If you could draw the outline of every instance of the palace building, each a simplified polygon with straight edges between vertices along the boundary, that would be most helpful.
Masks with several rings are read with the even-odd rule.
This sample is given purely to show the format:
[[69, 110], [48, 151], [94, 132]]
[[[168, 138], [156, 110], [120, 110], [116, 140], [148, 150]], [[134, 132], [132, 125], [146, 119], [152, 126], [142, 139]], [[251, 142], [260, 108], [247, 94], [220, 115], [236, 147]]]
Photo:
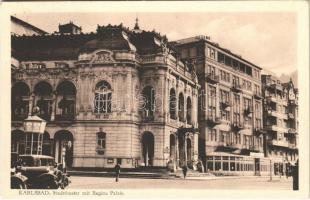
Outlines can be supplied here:
[[284, 173], [289, 167], [289, 165], [294, 164], [298, 158], [298, 91], [291, 80], [285, 84], [275, 76], [270, 74], [264, 74], [262, 77], [262, 82], [264, 101], [263, 107], [264, 121], [264, 126], [267, 133], [266, 136], [266, 143], [265, 154], [274, 161], [274, 174]]
[[[43, 138], [42, 154], [54, 156], [57, 162], [62, 162], [63, 148], [67, 148], [66, 163], [69, 167], [100, 168], [110, 168], [119, 163], [125, 168], [132, 168], [142, 166], [166, 167], [169, 161], [178, 166], [187, 165], [193, 167], [198, 160], [198, 91], [199, 87], [194, 65], [180, 60], [166, 38], [155, 31], [151, 32], [140, 30], [138, 23], [132, 31], [122, 25], [114, 26], [98, 26], [95, 33], [82, 33], [82, 28], [71, 23], [59, 26], [59, 31], [52, 34], [36, 35], [12, 35], [12, 91], [11, 95], [12, 107], [12, 152], [23, 154], [42, 150], [33, 150], [29, 143], [24, 138], [23, 120], [32, 113], [33, 107], [39, 107], [39, 117], [47, 121], [47, 125]], [[34, 142], [39, 139], [34, 138]]]
[[180, 40], [172, 43], [179, 51], [182, 59], [186, 62], [192, 62], [196, 64], [196, 69], [199, 83], [201, 87], [199, 102], [198, 116], [200, 134], [199, 137], [199, 155], [206, 165], [208, 171], [229, 174], [254, 174], [258, 175], [269, 170], [263, 154], [264, 148], [262, 104], [261, 83], [261, 68], [213, 42], [206, 36], [199, 36]]

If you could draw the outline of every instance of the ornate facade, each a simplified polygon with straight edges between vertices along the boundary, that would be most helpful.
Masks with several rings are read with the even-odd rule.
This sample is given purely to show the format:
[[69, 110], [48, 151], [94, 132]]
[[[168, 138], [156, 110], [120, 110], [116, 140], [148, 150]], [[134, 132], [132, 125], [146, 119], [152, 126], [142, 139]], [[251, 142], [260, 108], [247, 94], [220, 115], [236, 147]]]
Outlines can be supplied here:
[[165, 37], [155, 32], [142, 31], [137, 27], [133, 30], [120, 26], [109, 26], [98, 26], [96, 33], [88, 33], [64, 34], [60, 33], [41, 36], [12, 36], [12, 152], [27, 153], [28, 143], [24, 140], [22, 122], [31, 112], [32, 108], [36, 106], [40, 108], [39, 116], [48, 122], [43, 142], [43, 154], [55, 156], [56, 161], [61, 162], [63, 153], [63, 147], [67, 148], [66, 162], [69, 167], [114, 167], [116, 162], [121, 163], [122, 167], [129, 168], [140, 166], [167, 166], [167, 162], [171, 161], [177, 166], [184, 165], [186, 161], [190, 166], [194, 166], [198, 158], [198, 120], [198, 82], [193, 65], [179, 60], [177, 54], [173, 51]]
[[275, 174], [282, 174], [289, 169], [289, 166], [297, 161], [298, 157], [298, 90], [294, 86], [293, 82], [284, 83], [274, 76], [265, 73], [262, 77], [263, 95], [265, 100], [263, 105], [264, 109], [264, 126], [266, 130], [266, 142], [265, 155], [273, 159], [273, 168]]

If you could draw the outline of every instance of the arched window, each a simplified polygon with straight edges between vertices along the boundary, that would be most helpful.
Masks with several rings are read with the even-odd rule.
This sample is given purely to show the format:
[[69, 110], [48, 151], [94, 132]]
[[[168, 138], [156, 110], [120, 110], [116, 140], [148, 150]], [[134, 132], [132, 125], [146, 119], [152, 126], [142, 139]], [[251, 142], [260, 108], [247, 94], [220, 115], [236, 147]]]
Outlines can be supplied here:
[[172, 88], [170, 91], [169, 106], [170, 118], [172, 119], [176, 119], [176, 108], [177, 110], [176, 105], [177, 102], [175, 90]]
[[155, 92], [154, 88], [150, 86], [146, 86], [143, 90], [142, 92], [143, 100], [143, 107], [144, 105], [143, 112], [143, 118], [148, 118], [146, 119], [152, 120], [154, 119], [155, 103]]
[[191, 113], [192, 115], [192, 105], [190, 97], [187, 98], [186, 113], [186, 120], [188, 124], [189, 124], [193, 123], [191, 122], [192, 118]]
[[72, 82], [68, 81], [63, 81], [65, 82], [60, 83], [57, 88], [57, 100], [56, 119], [62, 120], [70, 119], [74, 119], [75, 115], [76, 94], [76, 90], [75, 86]]
[[36, 101], [36, 107], [37, 105], [40, 109], [39, 117], [40, 117], [46, 120], [50, 120], [51, 115], [52, 111], [52, 94], [53, 90], [51, 85], [48, 83], [44, 81], [41, 81], [43, 82], [39, 82], [35, 87], [34, 90]]
[[111, 113], [111, 104], [112, 92], [110, 84], [105, 81], [100, 81], [96, 86], [95, 91], [94, 110], [95, 113]]
[[106, 133], [102, 132], [98, 132], [100, 133], [97, 133], [97, 149], [96, 147], [97, 152], [99, 155], [103, 155], [105, 154], [106, 140]]
[[179, 97], [178, 112], [179, 120], [183, 122], [185, 121], [185, 118], [184, 113], [185, 115], [184, 108], [185, 110], [184, 103], [184, 97], [182, 93], [181, 94], [180, 92]]
[[12, 120], [23, 120], [28, 116], [29, 108], [29, 102], [30, 90], [27, 84], [23, 82], [18, 82], [12, 87], [11, 98], [12, 118]]

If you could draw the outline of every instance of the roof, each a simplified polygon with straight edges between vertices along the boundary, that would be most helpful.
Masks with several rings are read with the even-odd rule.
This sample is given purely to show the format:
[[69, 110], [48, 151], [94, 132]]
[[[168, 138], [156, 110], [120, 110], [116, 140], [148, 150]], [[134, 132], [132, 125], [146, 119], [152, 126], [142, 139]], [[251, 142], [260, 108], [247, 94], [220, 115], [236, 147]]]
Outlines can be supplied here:
[[47, 32], [41, 29], [26, 22], [20, 19], [13, 16], [11, 16], [11, 21], [15, 22], [16, 23], [20, 24], [36, 31], [43, 35], [43, 34], [47, 34]]
[[[214, 47], [219, 49], [228, 54], [240, 60], [257, 68], [261, 70], [262, 68], [241, 57], [241, 56], [231, 52], [231, 51], [223, 47], [219, 46], [219, 44], [214, 42], [211, 42], [209, 37], [205, 36], [206, 37], [199, 36], [195, 36], [197, 37], [188, 38], [180, 40], [175, 41], [170, 44], [179, 45], [191, 44], [193, 43], [204, 42], [209, 44]], [[181, 42], [178, 42], [179, 41]]]
[[[55, 33], [47, 35], [21, 36], [16, 36], [12, 35], [12, 56], [23, 61], [28, 61], [35, 60], [39, 61], [48, 60], [77, 60], [80, 53], [83, 52], [92, 52], [99, 49], [118, 50], [135, 50], [140, 54], [151, 54], [162, 50], [162, 45], [167, 42], [167, 38], [154, 31], [149, 32], [143, 31], [139, 33], [135, 33], [126, 28], [121, 25], [115, 26], [110, 25], [106, 26], [98, 26], [96, 33], [65, 34]], [[33, 48], [29, 48], [30, 45]]]

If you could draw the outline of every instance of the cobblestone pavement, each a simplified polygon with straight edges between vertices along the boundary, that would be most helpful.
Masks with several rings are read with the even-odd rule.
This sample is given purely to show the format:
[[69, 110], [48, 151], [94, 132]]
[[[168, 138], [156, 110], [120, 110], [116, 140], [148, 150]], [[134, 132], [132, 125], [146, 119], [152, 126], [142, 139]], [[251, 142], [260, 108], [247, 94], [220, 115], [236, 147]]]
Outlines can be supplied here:
[[271, 182], [268, 177], [236, 177], [218, 178], [214, 180], [192, 179], [149, 179], [127, 178], [121, 178], [119, 182], [115, 182], [115, 178], [105, 177], [96, 177], [74, 176], [70, 176], [71, 183], [67, 189], [153, 189], [151, 188], [158, 189], [245, 189], [284, 190], [292, 190], [292, 178], [288, 178], [284, 177], [280, 178], [275, 176]]

